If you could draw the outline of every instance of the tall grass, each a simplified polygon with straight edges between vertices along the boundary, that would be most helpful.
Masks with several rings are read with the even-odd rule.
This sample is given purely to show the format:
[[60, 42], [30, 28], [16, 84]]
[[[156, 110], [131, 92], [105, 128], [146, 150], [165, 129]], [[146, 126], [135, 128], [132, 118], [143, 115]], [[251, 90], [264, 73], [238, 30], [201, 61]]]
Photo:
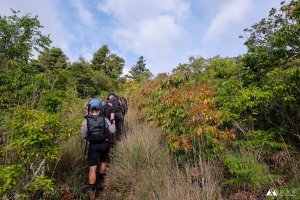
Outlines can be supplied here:
[[[127, 137], [120, 141], [112, 153], [111, 163], [108, 172], [108, 184], [112, 192], [105, 198], [110, 199], [159, 199], [163, 200], [184, 199], [190, 200], [197, 199], [221, 199], [218, 182], [214, 180], [215, 175], [212, 175], [212, 166], [207, 164], [201, 163], [202, 173], [199, 167], [192, 167], [187, 164], [180, 169], [173, 158], [168, 152], [163, 140], [163, 134], [158, 130], [137, 122], [134, 117], [134, 112], [130, 112], [127, 117], [128, 125]], [[204, 170], [206, 174], [202, 174]]]
[[83, 191], [84, 186], [87, 184], [87, 176], [88, 168], [87, 159], [84, 153], [84, 144], [82, 138], [77, 136], [70, 139], [62, 146], [61, 151], [61, 156], [58, 162], [55, 164], [53, 173], [52, 177], [56, 179], [57, 185], [60, 189], [61, 195], [61, 199], [85, 199], [86, 195]]

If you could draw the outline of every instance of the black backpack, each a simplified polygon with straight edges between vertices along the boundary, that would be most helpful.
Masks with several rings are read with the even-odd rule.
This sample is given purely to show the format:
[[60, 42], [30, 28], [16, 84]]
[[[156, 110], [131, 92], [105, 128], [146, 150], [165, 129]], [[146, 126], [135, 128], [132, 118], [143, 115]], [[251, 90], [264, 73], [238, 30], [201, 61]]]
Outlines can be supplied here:
[[99, 143], [103, 141], [108, 137], [106, 133], [106, 128], [105, 117], [102, 115], [99, 116], [87, 115], [85, 118], [87, 122], [87, 131], [88, 129], [87, 137], [88, 141], [89, 141], [92, 143]]

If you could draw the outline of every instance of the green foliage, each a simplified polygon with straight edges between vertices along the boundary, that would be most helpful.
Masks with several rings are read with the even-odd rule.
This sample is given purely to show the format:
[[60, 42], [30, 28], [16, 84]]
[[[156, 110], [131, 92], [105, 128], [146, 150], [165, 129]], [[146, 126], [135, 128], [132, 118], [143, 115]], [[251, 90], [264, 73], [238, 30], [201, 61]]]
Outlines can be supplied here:
[[85, 100], [79, 99], [75, 93], [71, 91], [66, 91], [64, 101], [60, 104], [59, 111], [60, 117], [59, 115], [61, 126], [61, 131], [60, 136], [63, 141], [66, 141], [72, 137], [80, 135], [81, 128], [82, 122], [82, 116], [84, 116], [85, 112], [83, 105], [85, 104]]
[[39, 60], [41, 64], [43, 67], [52, 71], [59, 69], [64, 69], [67, 67], [68, 63], [67, 64], [68, 59], [64, 53], [60, 48], [52, 48], [45, 51], [39, 56]]
[[103, 45], [96, 53], [95, 51], [92, 61], [93, 67], [95, 70], [99, 70], [107, 68], [105, 66], [105, 60], [108, 56], [110, 53], [109, 47], [107, 45]]
[[141, 82], [143, 80], [149, 80], [151, 79], [153, 75], [150, 71], [150, 70], [146, 68], [146, 62], [142, 55], [137, 62], [136, 65], [132, 66], [129, 72], [131, 74], [128, 77], [133, 79], [134, 80], [138, 82]]
[[27, 197], [31, 197], [32, 198], [38, 191], [42, 193], [42, 195], [41, 196], [45, 198], [48, 197], [53, 196], [55, 193], [55, 187], [53, 182], [54, 180], [47, 177], [43, 175], [39, 175], [41, 176], [34, 177], [36, 178], [25, 187], [26, 193], [28, 193]]
[[19, 16], [19, 12], [12, 10], [12, 16], [0, 16], [0, 47], [1, 45], [0, 53], [1, 67], [5, 67], [8, 60], [28, 61], [34, 50], [39, 52], [46, 48], [50, 46], [51, 41], [48, 37], [43, 35], [40, 30], [42, 26], [38, 20], [37, 16], [33, 17], [29, 15]]
[[[70, 64], [67, 57], [60, 48], [54, 48], [48, 49], [50, 42], [49, 38], [41, 34], [40, 30], [42, 27], [37, 18], [29, 15], [19, 17], [19, 12], [13, 11], [12, 16], [0, 16], [0, 47], [0, 74], [0, 169], [0, 194], [14, 199], [37, 199], [60, 198], [58, 193], [54, 194], [56, 181], [51, 178], [59, 161], [62, 146], [70, 139], [80, 134], [82, 119], [84, 112], [83, 106], [86, 100], [81, 98], [103, 95], [110, 91], [115, 91], [123, 86], [125, 80], [120, 78], [124, 64], [123, 58], [111, 53], [107, 46], [96, 52], [92, 63], [86, 61], [80, 57], [78, 62]], [[37, 59], [31, 59], [35, 53], [40, 53]], [[77, 192], [81, 193], [77, 182]], [[77, 176], [79, 172], [73, 172]]]
[[69, 70], [73, 79], [72, 81], [74, 84], [78, 93], [79, 93], [79, 96], [84, 98], [89, 96], [93, 96], [97, 94], [98, 93], [100, 88], [96, 87], [95, 76], [96, 78], [95, 73], [92, 68], [90, 64], [84, 61], [79, 61], [81, 62], [76, 62], [69, 66]]
[[231, 143], [233, 147], [241, 147], [247, 149], [249, 149], [266, 154], [267, 154], [277, 151], [275, 150], [280, 150], [284, 148], [284, 144], [276, 141], [276, 135], [275, 133], [270, 131], [268, 132], [266, 131], [257, 130], [249, 132], [248, 132], [244, 139], [245, 140], [240, 140], [232, 141]]
[[84, 98], [89, 97], [95, 96], [104, 91], [111, 91], [118, 90], [119, 88], [122, 83], [118, 77], [118, 74], [112, 75], [116, 72], [110, 72], [112, 73], [108, 76], [103, 69], [97, 70], [94, 69], [94, 66], [82, 59], [77, 62], [74, 63], [69, 66], [68, 70], [70, 73], [70, 82], [72, 82], [76, 89], [80, 97]]
[[107, 45], [103, 45], [96, 53], [95, 51], [92, 61], [92, 68], [95, 70], [103, 70], [105, 74], [106, 75], [112, 78], [118, 78], [122, 73], [123, 68], [125, 63], [124, 59], [115, 54], [112, 54], [110, 51], [108, 46]]
[[40, 54], [38, 60], [35, 60], [31, 61], [31, 65], [32, 65], [37, 68], [37, 70], [44, 73], [47, 78], [47, 80], [52, 84], [51, 89], [66, 90], [68, 87], [70, 82], [71, 76], [70, 78], [71, 74], [67, 69], [68, 65], [69, 65], [67, 56], [64, 53], [60, 48], [53, 48], [46, 50]]
[[6, 166], [0, 165], [0, 195], [2, 195], [13, 189], [19, 180], [20, 177], [25, 171], [21, 165], [12, 165]]
[[40, 101], [40, 103], [45, 110], [49, 112], [54, 112], [54, 113], [58, 111], [60, 105], [65, 98], [65, 94], [64, 91], [56, 90], [49, 90], [51, 91], [47, 91], [43, 96]]
[[26, 63], [22, 63], [14, 61], [10, 61], [8, 64], [8, 68], [0, 68], [0, 76], [1, 82], [0, 80], [1, 103], [0, 107], [5, 108], [13, 107], [21, 103], [25, 103], [30, 106], [33, 106], [37, 104], [39, 98], [45, 90], [50, 88], [50, 84], [46, 78], [45, 74], [40, 73], [31, 65]]
[[254, 157], [248, 156], [241, 156], [227, 155], [224, 161], [224, 164], [228, 169], [231, 175], [230, 179], [225, 181], [225, 184], [228, 184], [249, 189], [252, 191], [264, 184], [269, 183], [271, 182], [274, 176], [270, 174], [267, 174], [267, 166], [258, 162]]
[[6, 125], [7, 131], [5, 134], [9, 140], [9, 144], [4, 148], [8, 151], [15, 152], [19, 152], [19, 155], [23, 162], [30, 163], [36, 160], [47, 159], [52, 160], [58, 158], [58, 147], [56, 144], [60, 138], [60, 134], [61, 125], [59, 122], [59, 116], [56, 114], [49, 114], [49, 113], [37, 110], [29, 110], [23, 106], [19, 106], [14, 108], [6, 121]]
[[[258, 129], [269, 129], [275, 125], [286, 132], [292, 137], [297, 136], [300, 129], [299, 124], [299, 99], [298, 101], [299, 93], [299, 49], [300, 45], [298, 36], [299, 36], [300, 25], [293, 10], [297, 9], [293, 0], [287, 3], [283, 3], [279, 10], [273, 9], [269, 12], [269, 17], [255, 24], [249, 29], [244, 30], [250, 34], [246, 42], [248, 49], [248, 53], [242, 58], [243, 66], [243, 78], [244, 86], [249, 88], [258, 87], [260, 91], [264, 96], [263, 102], [252, 107], [255, 110], [256, 116], [252, 116]], [[258, 99], [250, 99], [251, 103]]]

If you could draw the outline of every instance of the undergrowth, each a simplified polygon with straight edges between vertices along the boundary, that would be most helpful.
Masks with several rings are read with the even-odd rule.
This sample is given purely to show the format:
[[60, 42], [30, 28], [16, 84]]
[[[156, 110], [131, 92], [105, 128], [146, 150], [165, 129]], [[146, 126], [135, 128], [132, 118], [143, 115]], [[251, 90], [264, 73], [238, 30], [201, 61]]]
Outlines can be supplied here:
[[220, 190], [218, 181], [214, 180], [214, 176], [212, 172], [213, 165], [209, 165], [208, 163], [202, 164], [202, 168], [206, 170], [205, 174], [201, 173], [200, 166], [186, 164], [180, 167], [176, 161], [169, 153], [166, 145], [163, 139], [163, 135], [161, 131], [146, 125], [138, 123], [134, 117], [134, 112], [130, 112], [127, 118], [129, 126], [127, 137], [122, 140], [113, 151], [112, 156], [112, 162], [108, 171], [108, 185], [110, 185], [112, 191], [108, 199], [161, 199], [165, 200], [182, 199], [220, 199]]

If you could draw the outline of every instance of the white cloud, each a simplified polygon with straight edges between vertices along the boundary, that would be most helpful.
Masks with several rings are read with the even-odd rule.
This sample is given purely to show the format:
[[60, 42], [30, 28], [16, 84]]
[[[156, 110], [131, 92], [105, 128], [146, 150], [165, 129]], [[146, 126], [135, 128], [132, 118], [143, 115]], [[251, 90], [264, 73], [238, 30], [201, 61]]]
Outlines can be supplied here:
[[188, 0], [142, 0], [136, 1], [138, 0], [121, 0], [123, 1], [115, 0], [107, 0], [103, 3], [100, 3], [98, 7], [101, 11], [105, 12], [114, 16], [123, 23], [128, 22], [130, 23], [136, 21], [142, 20], [147, 18], [151, 18], [158, 15], [165, 14], [171, 15], [179, 20], [183, 18], [187, 14], [189, 10], [190, 4]]
[[130, 70], [129, 68], [125, 67], [124, 66], [122, 74], [124, 75], [128, 75]]
[[77, 9], [78, 10], [79, 18], [83, 24], [84, 24], [91, 27], [94, 26], [95, 26], [95, 21], [93, 17], [93, 14], [87, 9], [82, 1], [83, 0], [71, 0], [71, 1], [73, 4]]
[[144, 20], [137, 24], [137, 26], [132, 29], [124, 27], [117, 28], [115, 31], [114, 38], [121, 48], [122, 49], [133, 52], [137, 55], [142, 55], [148, 60], [147, 65], [156, 73], [162, 69], [162, 65], [166, 65], [169, 61], [170, 57], [176, 54], [181, 42], [184, 38], [185, 32], [182, 26], [175, 23], [174, 19], [170, 16], [163, 16], [158, 16], [150, 20]]
[[230, 24], [242, 21], [247, 12], [251, 11], [252, 6], [252, 0], [232, 0], [232, 1], [226, 4], [221, 9], [213, 19], [207, 31], [203, 37], [204, 41], [209, 41], [218, 40], [220, 35], [224, 32], [229, 31], [230, 27], [229, 26]]
[[111, 16], [115, 17], [119, 25], [113, 28], [113, 41], [125, 52], [123, 54], [132, 53], [138, 56], [143, 55], [147, 61], [147, 67], [151, 69], [154, 73], [161, 71], [163, 66], [169, 69], [175, 66], [167, 66], [172, 64], [177, 65], [179, 59], [176, 53], [183, 52], [181, 48], [185, 40], [186, 32], [183, 25], [188, 16], [189, 16], [190, 4], [188, 0], [154, 0], [150, 1], [146, 0], [142, 0], [138, 1], [134, 0], [124, 0], [120, 1], [116, 0], [106, 0], [105, 2], [99, 5], [99, 10], [106, 13]]
[[146, 53], [153, 56], [158, 54], [167, 54], [172, 52], [172, 47], [177, 40], [183, 35], [184, 30], [180, 25], [176, 24], [173, 18], [169, 16], [159, 16], [150, 20], [145, 20], [138, 23], [136, 27], [132, 28], [122, 27], [116, 28], [114, 36], [116, 41], [124, 48], [131, 50], [138, 54]]

